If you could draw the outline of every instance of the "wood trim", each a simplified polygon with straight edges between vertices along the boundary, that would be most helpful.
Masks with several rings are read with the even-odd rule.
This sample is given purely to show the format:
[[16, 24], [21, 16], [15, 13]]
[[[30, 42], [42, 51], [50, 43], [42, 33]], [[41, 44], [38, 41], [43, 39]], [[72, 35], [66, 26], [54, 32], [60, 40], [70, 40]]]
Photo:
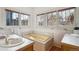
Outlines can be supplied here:
[[5, 9], [5, 11], [8, 11], [17, 13], [30, 16], [30, 14], [27, 14], [16, 11], [13, 10]]
[[42, 14], [37, 14], [37, 16], [47, 14], [56, 12], [58, 11], [50, 11], [52, 12], [41, 13]]
[[72, 9], [77, 8], [75, 7], [68, 7], [70, 8], [66, 8], [64, 9], [58, 10], [58, 12], [61, 11]]
[[77, 8], [75, 7], [70, 7], [68, 8], [63, 9], [52, 11], [48, 12], [39, 14], [37, 14], [37, 16], [46, 14], [53, 13], [59, 11], [57, 12], [62, 11], [72, 9]]

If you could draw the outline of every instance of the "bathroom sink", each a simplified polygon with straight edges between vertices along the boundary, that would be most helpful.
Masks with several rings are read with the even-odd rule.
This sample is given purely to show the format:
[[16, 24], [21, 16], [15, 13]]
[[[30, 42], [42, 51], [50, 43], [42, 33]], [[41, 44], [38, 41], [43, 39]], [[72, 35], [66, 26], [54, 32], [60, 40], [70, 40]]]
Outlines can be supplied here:
[[72, 38], [73, 37], [79, 38], [79, 34], [71, 34]]
[[0, 47], [6, 47], [4, 48], [14, 47], [19, 45], [23, 43], [23, 40], [20, 38], [7, 38], [7, 41], [4, 40], [6, 39], [0, 39]]

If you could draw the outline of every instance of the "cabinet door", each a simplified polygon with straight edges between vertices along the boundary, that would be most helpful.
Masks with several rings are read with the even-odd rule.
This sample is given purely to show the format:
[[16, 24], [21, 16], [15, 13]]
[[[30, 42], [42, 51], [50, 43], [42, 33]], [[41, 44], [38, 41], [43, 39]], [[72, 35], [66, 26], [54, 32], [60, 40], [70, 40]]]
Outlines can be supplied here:
[[33, 44], [31, 44], [29, 45], [17, 50], [18, 51], [33, 51]]
[[62, 50], [67, 51], [79, 51], [79, 47], [72, 45], [64, 43], [62, 43]]

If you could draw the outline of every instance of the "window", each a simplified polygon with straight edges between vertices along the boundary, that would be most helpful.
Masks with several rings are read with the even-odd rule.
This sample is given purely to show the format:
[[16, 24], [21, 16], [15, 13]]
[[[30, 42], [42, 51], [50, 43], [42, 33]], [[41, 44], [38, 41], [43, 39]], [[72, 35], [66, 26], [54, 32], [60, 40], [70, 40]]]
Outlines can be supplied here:
[[58, 12], [59, 14], [59, 18], [60, 24], [66, 25], [64, 24], [73, 24], [74, 18], [75, 8], [70, 8], [72, 9], [63, 10]]
[[12, 21], [13, 25], [19, 25], [19, 14], [14, 12], [12, 14]]
[[75, 7], [70, 7], [72, 8], [68, 8], [54, 11], [40, 14], [37, 15], [37, 19], [38, 23], [37, 21], [38, 25], [43, 25], [52, 26], [56, 24], [66, 25], [71, 24], [73, 24], [74, 19]]
[[21, 25], [24, 26], [28, 25], [29, 15], [24, 14], [17, 12], [9, 10], [6, 10], [6, 25], [9, 26], [17, 26]]
[[28, 25], [28, 21], [29, 17], [26, 15], [21, 14], [21, 25]]
[[53, 24], [52, 19], [52, 13], [48, 13], [50, 14], [47, 14], [47, 25], [52, 25]]
[[66, 10], [66, 19], [67, 21], [70, 14], [70, 10]]
[[55, 12], [51, 13], [48, 13], [47, 16], [47, 24], [48, 26], [53, 25], [54, 25], [57, 20], [57, 13]]
[[58, 18], [57, 17], [57, 12], [53, 12], [52, 15], [52, 20], [54, 24], [56, 22]]
[[46, 26], [46, 22], [47, 16], [46, 14], [42, 15], [37, 16], [37, 20], [38, 18], [37, 23], [39, 26]]
[[12, 25], [12, 13], [10, 12], [6, 12], [6, 25]]

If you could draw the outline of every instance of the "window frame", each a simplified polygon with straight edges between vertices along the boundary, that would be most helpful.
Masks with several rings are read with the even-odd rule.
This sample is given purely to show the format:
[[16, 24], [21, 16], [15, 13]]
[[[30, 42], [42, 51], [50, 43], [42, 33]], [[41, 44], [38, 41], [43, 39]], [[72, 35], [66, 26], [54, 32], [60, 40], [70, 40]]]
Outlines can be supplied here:
[[[51, 14], [52, 14], [56, 12], [58, 18], [57, 22], [58, 20], [58, 24], [60, 22], [59, 17], [59, 12], [62, 12], [68, 10], [74, 9], [74, 13], [76, 9], [76, 7], [69, 7], [67, 8], [66, 8], [58, 10], [47, 12], [45, 13], [37, 14], [37, 17], [43, 15], [48, 14], [46, 15]], [[48, 19], [46, 19], [47, 23], [48, 24], [44, 24], [47, 25], [49, 27], [55, 25], [53, 24], [54, 25], [49, 25], [48, 23]], [[60, 24], [62, 25], [66, 25], [65, 22], [64, 24]], [[66, 11], [65, 13], [65, 19], [66, 17]], [[46, 16], [47, 18], [49, 17], [47, 16]], [[75, 14], [74, 17], [75, 19]], [[38, 20], [38, 19], [37, 18], [37, 20]], [[63, 20], [63, 19], [62, 18], [62, 20]], [[38, 24], [37, 23], [37, 25], [38, 25]]]
[[[15, 11], [7, 9], [5, 9], [6, 13], [6, 26], [29, 26], [30, 14], [27, 14]], [[12, 16], [12, 14], [13, 13], [18, 13], [18, 18], [19, 22], [18, 20], [18, 25], [11, 24], [7, 24], [7, 12], [10, 12], [11, 14], [11, 15], [8, 16]], [[26, 25], [22, 25], [21, 22], [21, 16], [20, 18], [21, 14], [29, 16], [28, 17], [28, 24]], [[12, 20], [12, 17], [11, 18]]]

